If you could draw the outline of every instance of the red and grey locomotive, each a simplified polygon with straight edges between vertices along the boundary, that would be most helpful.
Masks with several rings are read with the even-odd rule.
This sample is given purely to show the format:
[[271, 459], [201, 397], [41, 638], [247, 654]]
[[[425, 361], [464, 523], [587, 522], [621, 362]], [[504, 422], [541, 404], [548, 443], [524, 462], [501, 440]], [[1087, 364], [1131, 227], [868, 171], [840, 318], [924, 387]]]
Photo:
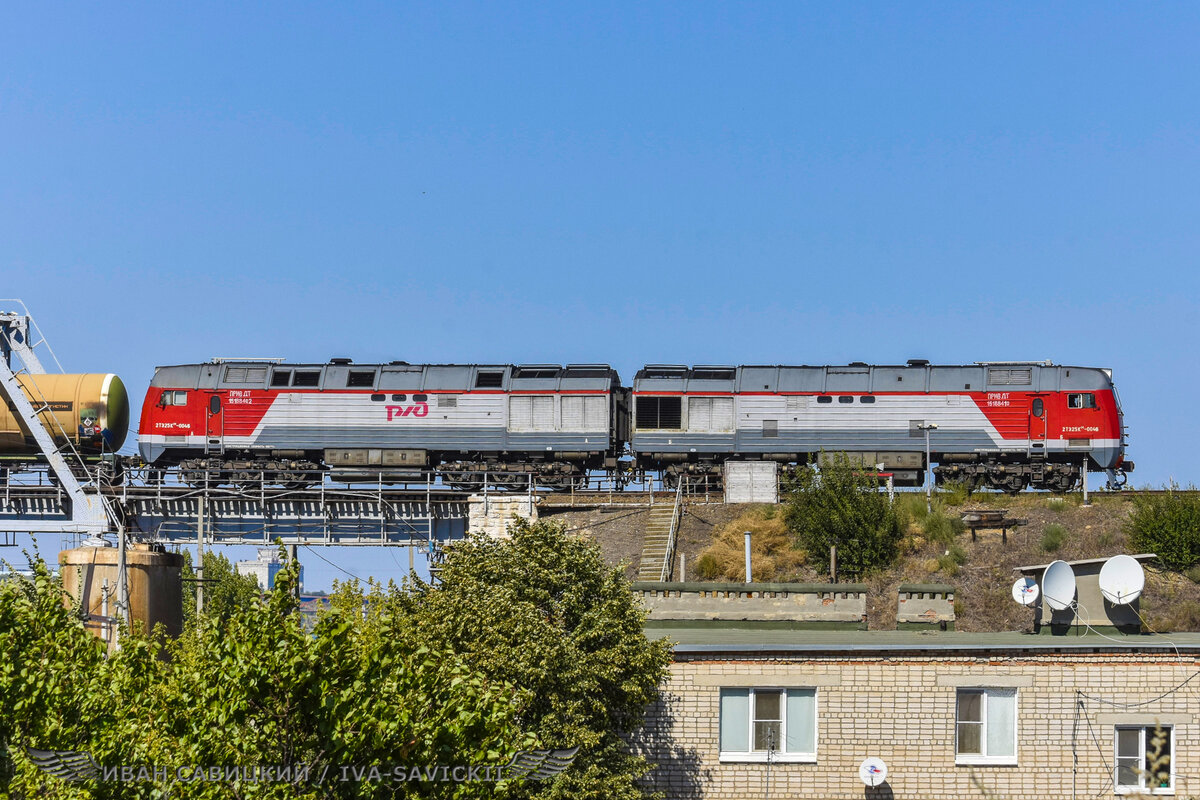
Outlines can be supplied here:
[[937, 478], [1016, 492], [1028, 486], [1064, 492], [1076, 485], [1083, 470], [1106, 470], [1115, 484], [1134, 466], [1126, 460], [1122, 414], [1108, 369], [1021, 362], [942, 366], [914, 360], [904, 365], [788, 366], [646, 366], [627, 390], [609, 365], [359, 365], [340, 358], [327, 364], [287, 364], [263, 361], [225, 361], [158, 368], [144, 403], [139, 434], [142, 457], [152, 465], [180, 465], [187, 478], [205, 474], [238, 483], [264, 475], [277, 483], [305, 483], [326, 470], [339, 479], [404, 480], [423, 470], [441, 471], [466, 487], [488, 482], [510, 487], [579, 485], [590, 471], [635, 468], [662, 472], [670, 484], [682, 475], [719, 476], [725, 461], [768, 460], [789, 464], [820, 460], [822, 454], [844, 453], [865, 466], [881, 465], [903, 485], [920, 483], [926, 468], [925, 434]]

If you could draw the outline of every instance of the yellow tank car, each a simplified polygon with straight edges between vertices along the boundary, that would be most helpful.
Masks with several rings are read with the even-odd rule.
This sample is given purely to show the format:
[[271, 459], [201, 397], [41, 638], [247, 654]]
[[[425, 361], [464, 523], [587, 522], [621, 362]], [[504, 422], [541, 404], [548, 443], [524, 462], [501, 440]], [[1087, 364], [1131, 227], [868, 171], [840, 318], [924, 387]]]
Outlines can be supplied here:
[[[121, 378], [111, 374], [57, 374], [19, 375], [18, 380], [35, 409], [49, 405], [39, 416], [43, 425], [60, 445], [66, 437], [83, 453], [113, 452], [119, 449], [127, 436], [130, 415], [128, 395]], [[21, 454], [36, 454], [38, 450], [33, 438], [22, 426], [10, 404], [4, 402], [0, 407], [0, 455]]]

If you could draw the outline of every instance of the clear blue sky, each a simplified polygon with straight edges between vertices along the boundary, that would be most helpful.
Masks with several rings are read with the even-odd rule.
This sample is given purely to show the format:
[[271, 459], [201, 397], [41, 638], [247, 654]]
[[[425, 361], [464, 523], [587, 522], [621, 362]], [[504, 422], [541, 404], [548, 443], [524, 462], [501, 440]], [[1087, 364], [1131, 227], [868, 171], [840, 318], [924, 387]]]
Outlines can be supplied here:
[[[610, 361], [628, 379], [641, 363], [816, 363], [1038, 359], [1111, 367], [1124, 400], [1139, 484], [1197, 480], [1195, 337], [1200, 234], [1200, 7], [1190, 4], [533, 4], [12, 4], [0, 16], [0, 296], [25, 298], [71, 371], [116, 371], [140, 395], [156, 365], [236, 355], [427, 361]], [[323, 553], [359, 574], [398, 575], [386, 554]], [[320, 586], [336, 571], [308, 556], [309, 584]]]

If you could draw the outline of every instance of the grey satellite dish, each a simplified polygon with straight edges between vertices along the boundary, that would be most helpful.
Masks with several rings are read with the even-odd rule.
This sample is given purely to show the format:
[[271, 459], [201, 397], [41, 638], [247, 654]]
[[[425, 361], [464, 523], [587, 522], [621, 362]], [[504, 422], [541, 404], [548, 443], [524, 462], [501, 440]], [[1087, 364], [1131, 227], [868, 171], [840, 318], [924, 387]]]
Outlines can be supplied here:
[[1117, 605], [1127, 605], [1137, 599], [1143, 591], [1145, 582], [1144, 570], [1135, 558], [1127, 555], [1118, 555], [1106, 560], [1099, 573], [1099, 589], [1106, 600]]
[[1076, 579], [1072, 568], [1065, 562], [1061, 560], [1055, 560], [1046, 569], [1042, 579], [1042, 593], [1051, 609], [1059, 611], [1069, 608], [1074, 600], [1076, 592]]
[[865, 785], [869, 787], [875, 787], [885, 782], [887, 777], [888, 772], [886, 763], [882, 759], [875, 757], [869, 757], [862, 762], [859, 769], [859, 774], [860, 778]]
[[1040, 590], [1035, 580], [1030, 577], [1023, 577], [1017, 579], [1014, 583], [1012, 589], [1012, 596], [1016, 601], [1025, 606], [1032, 606], [1037, 600], [1040, 594]]

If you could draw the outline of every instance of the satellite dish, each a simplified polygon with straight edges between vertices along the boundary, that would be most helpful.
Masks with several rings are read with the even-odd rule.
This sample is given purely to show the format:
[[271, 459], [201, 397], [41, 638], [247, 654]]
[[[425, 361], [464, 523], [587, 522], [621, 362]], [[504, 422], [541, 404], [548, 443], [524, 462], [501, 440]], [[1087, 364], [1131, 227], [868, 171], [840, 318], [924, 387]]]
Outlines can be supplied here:
[[1017, 579], [1014, 583], [1012, 589], [1012, 596], [1016, 601], [1025, 606], [1032, 606], [1037, 600], [1040, 594], [1040, 590], [1035, 580], [1030, 577], [1023, 577]]
[[1076, 580], [1072, 567], [1062, 560], [1056, 560], [1047, 567], [1042, 580], [1042, 592], [1048, 605], [1054, 610], [1059, 611], [1069, 608], [1074, 600], [1076, 592]]
[[1107, 560], [1101, 568], [1099, 576], [1099, 589], [1106, 600], [1117, 605], [1127, 605], [1139, 597], [1144, 588], [1145, 581], [1144, 570], [1136, 559], [1128, 555], [1117, 555]]
[[860, 778], [865, 785], [869, 787], [875, 787], [885, 782], [887, 777], [888, 771], [886, 763], [882, 759], [875, 757], [869, 757], [862, 762], [859, 769], [859, 774]]

